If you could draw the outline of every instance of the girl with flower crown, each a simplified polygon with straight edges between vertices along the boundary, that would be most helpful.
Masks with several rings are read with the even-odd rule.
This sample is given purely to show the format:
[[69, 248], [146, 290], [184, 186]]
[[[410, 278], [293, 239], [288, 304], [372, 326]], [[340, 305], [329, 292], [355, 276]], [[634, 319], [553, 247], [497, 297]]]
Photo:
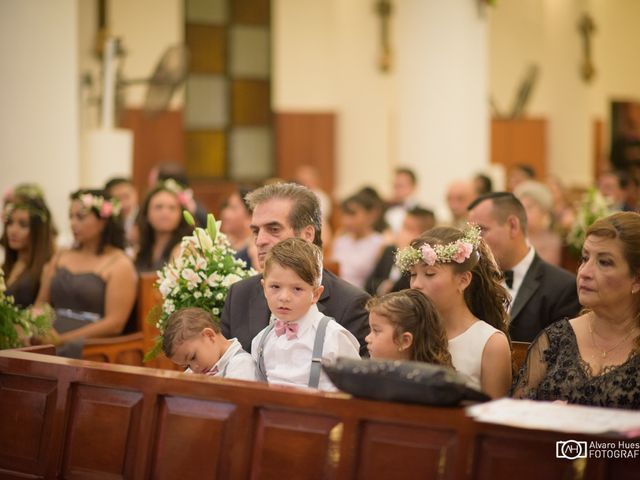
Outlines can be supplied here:
[[54, 251], [54, 239], [55, 235], [50, 212], [43, 198], [36, 196], [29, 196], [14, 193], [11, 199], [4, 204], [3, 215], [4, 230], [0, 243], [5, 251], [5, 259], [2, 268], [6, 281], [7, 286], [6, 295], [13, 296], [15, 305], [23, 308], [31, 305], [35, 302], [40, 283], [41, 274], [45, 264], [51, 259]]
[[190, 190], [186, 190], [178, 183], [170, 179], [158, 183], [146, 196], [139, 214], [138, 223], [140, 243], [135, 262], [138, 272], [144, 272], [160, 270], [167, 262], [177, 254], [183, 237], [191, 234], [192, 229], [185, 220], [182, 213], [183, 209], [187, 209], [192, 198]]
[[50, 334], [39, 341], [56, 344], [59, 355], [80, 357], [83, 338], [113, 336], [122, 332], [133, 309], [136, 294], [137, 275], [133, 264], [124, 252], [124, 231], [118, 203], [101, 190], [80, 190], [71, 194], [70, 221], [75, 243], [72, 249], [62, 251], [55, 255], [45, 268], [42, 277], [41, 286], [36, 303], [36, 309], [48, 303], [52, 306], [56, 314]]
[[447, 335], [449, 350], [454, 368], [467, 377], [469, 385], [484, 392], [494, 398], [506, 395], [511, 385], [512, 376], [510, 346], [507, 330], [507, 317], [508, 294], [500, 282], [501, 274], [488, 247], [480, 237], [480, 229], [469, 224], [464, 231], [449, 227], [439, 227], [429, 230], [411, 242], [411, 246], [398, 252], [396, 262], [400, 269], [410, 273], [410, 287], [419, 290], [431, 298], [439, 313]]

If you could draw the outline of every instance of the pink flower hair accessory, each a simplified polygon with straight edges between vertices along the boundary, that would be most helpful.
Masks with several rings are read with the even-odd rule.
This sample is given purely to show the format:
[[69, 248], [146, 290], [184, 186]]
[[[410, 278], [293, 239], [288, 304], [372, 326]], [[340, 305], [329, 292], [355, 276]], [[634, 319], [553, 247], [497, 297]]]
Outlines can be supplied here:
[[467, 224], [460, 239], [443, 245], [431, 245], [427, 243], [422, 245], [417, 249], [411, 246], [399, 250], [396, 254], [395, 263], [401, 271], [406, 272], [419, 262], [432, 266], [438, 263], [448, 263], [453, 262], [461, 264], [469, 259], [480, 243], [481, 235], [481, 230], [477, 225], [471, 224]]
[[102, 196], [89, 193], [84, 193], [78, 198], [84, 209], [90, 210], [91, 209], [95, 210], [100, 218], [107, 218], [119, 215], [121, 210], [119, 202], [115, 198], [107, 200]]

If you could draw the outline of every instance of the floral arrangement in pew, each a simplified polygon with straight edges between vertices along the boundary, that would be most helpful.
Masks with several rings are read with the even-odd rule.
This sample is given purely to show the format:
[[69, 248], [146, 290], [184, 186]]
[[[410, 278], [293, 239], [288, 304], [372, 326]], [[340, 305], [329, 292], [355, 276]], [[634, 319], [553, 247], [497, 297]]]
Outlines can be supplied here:
[[[197, 227], [191, 236], [186, 236], [182, 239], [180, 253], [176, 258], [170, 261], [158, 273], [158, 287], [163, 300], [162, 306], [151, 312], [148, 320], [157, 327], [160, 332], [153, 347], [145, 356], [145, 361], [153, 360], [162, 350], [162, 343], [165, 324], [171, 313], [178, 309], [186, 307], [198, 307], [208, 310], [216, 316], [220, 315], [229, 289], [232, 284], [258, 273], [251, 269], [247, 270], [245, 261], [234, 258], [235, 251], [231, 247], [227, 237], [220, 230], [220, 222], [216, 222], [214, 215], [208, 214], [206, 229]], [[183, 214], [188, 224], [195, 227], [195, 219], [186, 209]]]
[[607, 201], [595, 187], [590, 187], [584, 194], [577, 208], [575, 220], [566, 238], [567, 244], [572, 255], [576, 258], [580, 258], [586, 234], [587, 229], [598, 219], [609, 215], [613, 213]]
[[52, 312], [47, 308], [42, 314], [35, 316], [27, 309], [20, 309], [14, 303], [13, 297], [5, 294], [6, 288], [3, 271], [0, 268], [0, 349], [17, 348], [25, 346], [27, 340], [32, 337], [44, 337], [51, 327]]

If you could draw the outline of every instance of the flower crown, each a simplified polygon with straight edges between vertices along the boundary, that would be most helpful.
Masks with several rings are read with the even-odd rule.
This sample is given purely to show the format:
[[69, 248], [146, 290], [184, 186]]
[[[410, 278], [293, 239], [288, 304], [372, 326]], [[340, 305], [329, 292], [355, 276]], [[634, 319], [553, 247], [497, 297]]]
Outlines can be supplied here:
[[17, 209], [26, 210], [30, 216], [33, 215], [39, 217], [42, 222], [47, 222], [49, 218], [49, 213], [45, 210], [36, 206], [25, 202], [17, 201], [15, 202], [9, 202], [5, 204], [2, 214], [2, 218], [5, 223], [9, 220], [10, 215]]
[[419, 249], [410, 246], [402, 249], [397, 252], [395, 258], [395, 265], [403, 272], [407, 272], [415, 265], [420, 262], [424, 262], [426, 265], [433, 266], [436, 262], [443, 263], [455, 262], [460, 264], [465, 262], [479, 245], [481, 233], [480, 227], [473, 224], [467, 224], [460, 239], [443, 245], [431, 245], [427, 243], [421, 245]]
[[85, 209], [92, 209], [96, 210], [101, 218], [108, 218], [114, 216], [119, 216], [121, 209], [121, 207], [117, 199], [113, 198], [108, 200], [100, 195], [94, 195], [90, 193], [84, 193], [79, 196], [79, 200]]
[[169, 178], [159, 182], [159, 187], [172, 193], [176, 195], [180, 204], [184, 207], [188, 209], [188, 208], [193, 200], [193, 191], [190, 189], [183, 186], [178, 182], [171, 178]]

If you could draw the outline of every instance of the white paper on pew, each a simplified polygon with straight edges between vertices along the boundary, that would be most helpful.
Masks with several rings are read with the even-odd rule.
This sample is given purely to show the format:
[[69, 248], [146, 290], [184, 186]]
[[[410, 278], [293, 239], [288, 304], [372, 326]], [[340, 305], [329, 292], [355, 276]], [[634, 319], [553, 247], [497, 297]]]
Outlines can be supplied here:
[[595, 434], [609, 432], [615, 432], [630, 436], [640, 436], [640, 412], [628, 410], [563, 404], [559, 403], [504, 398], [485, 403], [474, 405], [467, 408], [467, 414], [481, 422], [494, 423], [521, 428], [536, 429], [573, 433]]

